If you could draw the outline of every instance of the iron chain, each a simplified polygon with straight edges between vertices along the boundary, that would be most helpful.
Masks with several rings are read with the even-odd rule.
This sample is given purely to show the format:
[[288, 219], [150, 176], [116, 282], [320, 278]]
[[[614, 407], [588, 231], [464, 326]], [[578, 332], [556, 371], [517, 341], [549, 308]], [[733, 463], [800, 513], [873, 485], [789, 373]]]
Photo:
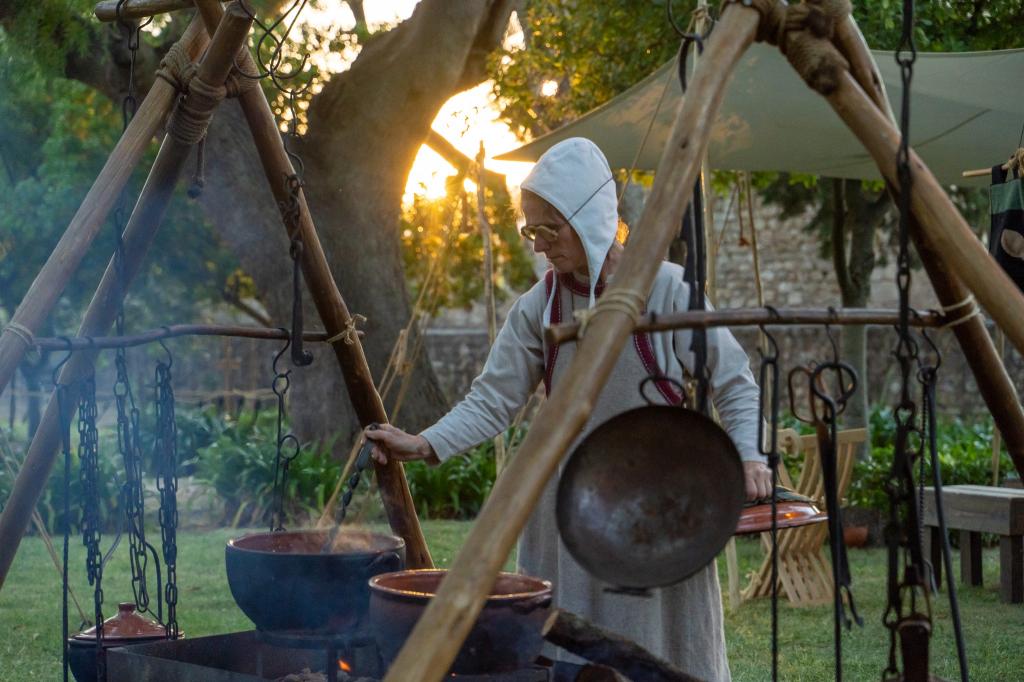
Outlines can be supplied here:
[[283, 523], [284, 513], [284, 499], [287, 493], [287, 484], [290, 466], [300, 452], [300, 445], [298, 439], [285, 429], [286, 396], [290, 386], [290, 378], [291, 370], [278, 370], [278, 362], [290, 346], [290, 339], [274, 358], [273, 365], [274, 376], [272, 384], [272, 389], [277, 398], [277, 415], [276, 448], [273, 495], [272, 503], [273, 507], [270, 528], [272, 532], [285, 530]]
[[93, 588], [94, 600], [94, 615], [96, 638], [96, 662], [98, 679], [105, 679], [105, 663], [101, 654], [103, 638], [103, 618], [102, 609], [104, 598], [102, 583], [103, 575], [103, 556], [100, 548], [101, 530], [100, 507], [98, 432], [96, 426], [97, 412], [94, 377], [91, 375], [81, 380], [81, 390], [78, 407], [78, 452], [82, 498], [81, 532], [87, 553], [86, 561], [88, 581]]
[[162, 551], [166, 575], [163, 595], [166, 608], [165, 630], [168, 639], [178, 639], [179, 628], [176, 616], [178, 593], [176, 578], [177, 553], [176, 536], [178, 521], [177, 501], [178, 479], [178, 461], [174, 395], [171, 370], [172, 362], [168, 353], [168, 362], [158, 362], [155, 372], [155, 408], [156, 426], [154, 448], [154, 459], [157, 470], [156, 483], [160, 498], [159, 523], [161, 529]]

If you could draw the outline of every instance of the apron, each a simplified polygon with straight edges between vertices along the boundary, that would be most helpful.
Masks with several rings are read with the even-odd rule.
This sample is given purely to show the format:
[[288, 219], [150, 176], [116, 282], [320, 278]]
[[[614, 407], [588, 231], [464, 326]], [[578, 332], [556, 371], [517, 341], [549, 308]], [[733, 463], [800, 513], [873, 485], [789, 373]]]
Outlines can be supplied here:
[[[652, 589], [648, 598], [604, 592], [607, 585], [596, 580], [577, 564], [561, 541], [556, 522], [556, 493], [558, 481], [553, 478], [546, 487], [520, 538], [517, 563], [521, 572], [550, 580], [554, 583], [555, 605], [634, 641], [690, 674], [710, 682], [727, 682], [731, 679], [726, 656], [721, 596], [715, 561], [685, 581], [667, 588]], [[659, 374], [649, 335], [635, 332], [631, 343], [626, 345], [573, 448], [598, 425], [623, 412], [649, 404], [639, 393], [640, 381], [653, 374]], [[555, 288], [551, 319], [552, 325], [570, 317], [565, 312], [588, 307], [589, 291], [569, 275], [557, 277], [549, 270], [545, 281], [548, 294]], [[549, 392], [567, 370], [575, 354], [576, 343], [545, 347], [545, 385]], [[660, 381], [646, 391], [648, 397], [661, 404], [679, 404], [680, 398], [672, 383]], [[549, 650], [544, 654], [564, 660], [579, 661], [561, 650]], [[599, 284], [594, 294], [600, 295], [602, 288]]]

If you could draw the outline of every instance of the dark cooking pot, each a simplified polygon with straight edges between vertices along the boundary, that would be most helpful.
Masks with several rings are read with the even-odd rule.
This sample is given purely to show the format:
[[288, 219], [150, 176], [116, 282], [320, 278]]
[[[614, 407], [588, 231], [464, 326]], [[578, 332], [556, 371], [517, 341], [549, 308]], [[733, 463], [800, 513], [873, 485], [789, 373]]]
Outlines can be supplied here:
[[639, 589], [668, 586], [688, 577], [711, 562], [734, 533], [745, 496], [744, 476], [739, 454], [727, 433], [710, 419], [695, 411], [669, 406], [647, 406], [625, 412], [600, 425], [583, 440], [570, 457], [562, 473], [557, 492], [556, 512], [559, 532], [570, 553], [591, 575], [618, 588]]
[[[452, 673], [466, 675], [481, 675], [512, 671], [531, 665], [539, 654], [543, 644], [541, 629], [548, 615], [552, 599], [551, 582], [517, 574], [500, 573], [488, 598], [451, 668]], [[382, 656], [388, 665], [394, 660], [447, 572], [443, 570], [411, 570], [379, 575], [370, 580], [370, 624]]]
[[405, 542], [399, 537], [365, 531], [343, 530], [338, 533], [333, 552], [320, 553], [329, 531], [325, 529], [253, 534], [228, 541], [226, 549], [226, 564], [229, 586], [236, 603], [260, 630], [319, 630], [342, 631], [358, 624], [366, 614], [369, 598], [367, 580], [377, 574], [402, 569], [405, 559]]
[[[166, 631], [164, 626], [135, 612], [136, 605], [132, 602], [119, 603], [118, 614], [104, 621], [102, 651], [100, 655], [104, 656], [108, 649], [163, 640], [166, 636]], [[97, 682], [97, 673], [96, 628], [93, 627], [69, 638], [68, 643], [69, 647], [68, 654], [69, 666], [77, 682]], [[179, 639], [184, 633], [179, 633]]]

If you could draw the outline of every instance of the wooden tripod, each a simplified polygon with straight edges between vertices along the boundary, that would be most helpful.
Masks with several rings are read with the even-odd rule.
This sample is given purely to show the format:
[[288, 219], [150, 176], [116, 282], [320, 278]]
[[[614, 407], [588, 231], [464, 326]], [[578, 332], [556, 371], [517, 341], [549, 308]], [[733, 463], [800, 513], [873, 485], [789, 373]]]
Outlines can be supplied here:
[[[81, 259], [149, 141], [163, 123], [177, 94], [174, 87], [159, 78], [61, 241], [16, 312], [14, 320], [33, 333], [51, 309]], [[356, 333], [345, 333], [354, 323], [330, 271], [303, 194], [300, 188], [298, 231], [304, 244], [301, 266], [308, 287], [332, 344], [360, 424], [388, 421]], [[112, 259], [88, 308], [78, 335], [99, 337], [111, 327], [126, 286], [138, 271], [168, 204], [190, 148], [169, 135], [165, 139], [124, 233], [124, 281], [120, 283], [116, 265]], [[60, 447], [60, 420], [56, 398], [51, 398], [0, 519], [0, 584], [1, 588]], [[236, 1], [223, 10], [218, 0], [195, 0], [208, 33], [218, 31], [200, 70], [207, 83], [224, 84], [249, 30], [249, 15]], [[279, 206], [287, 206], [288, 195], [284, 180], [294, 174], [268, 103], [259, 88], [247, 88], [238, 95], [271, 189]], [[391, 528], [406, 541], [408, 566], [422, 568], [433, 566], [400, 462], [375, 466], [381, 495]], [[8, 333], [0, 336], [0, 389], [8, 381], [28, 346], [20, 334]], [[78, 352], [62, 370], [60, 382], [69, 385], [91, 370], [97, 351]], [[190, 54], [197, 54], [205, 42], [199, 18], [195, 19], [181, 41]], [[242, 50], [243, 67], [248, 74], [256, 71], [247, 50]], [[111, 186], [101, 185], [105, 173]], [[70, 395], [67, 403], [72, 404], [78, 396]]]

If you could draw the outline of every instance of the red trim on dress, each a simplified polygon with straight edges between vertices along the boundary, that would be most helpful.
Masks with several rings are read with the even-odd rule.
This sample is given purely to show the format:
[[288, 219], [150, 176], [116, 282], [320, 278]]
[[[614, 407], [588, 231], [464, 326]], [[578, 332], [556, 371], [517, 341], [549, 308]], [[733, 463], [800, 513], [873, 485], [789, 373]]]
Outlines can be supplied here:
[[[589, 298], [590, 290], [568, 273], [560, 275], [556, 283], [553, 270], [549, 269], [545, 275], [545, 303], [552, 298], [551, 326], [561, 323], [561, 306], [560, 285], [565, 285], [572, 293]], [[642, 332], [634, 332], [633, 337], [634, 347], [647, 373], [657, 377], [665, 376], [658, 366], [649, 334]], [[551, 344], [547, 350], [545, 361], [544, 382], [546, 393], [550, 396], [554, 368], [557, 360], [559, 344]], [[682, 397], [671, 382], [657, 378], [654, 382], [657, 389], [670, 405], [681, 405]], [[598, 283], [595, 287], [595, 297], [599, 297], [605, 288], [603, 283]], [[554, 288], [554, 299], [551, 295]]]

